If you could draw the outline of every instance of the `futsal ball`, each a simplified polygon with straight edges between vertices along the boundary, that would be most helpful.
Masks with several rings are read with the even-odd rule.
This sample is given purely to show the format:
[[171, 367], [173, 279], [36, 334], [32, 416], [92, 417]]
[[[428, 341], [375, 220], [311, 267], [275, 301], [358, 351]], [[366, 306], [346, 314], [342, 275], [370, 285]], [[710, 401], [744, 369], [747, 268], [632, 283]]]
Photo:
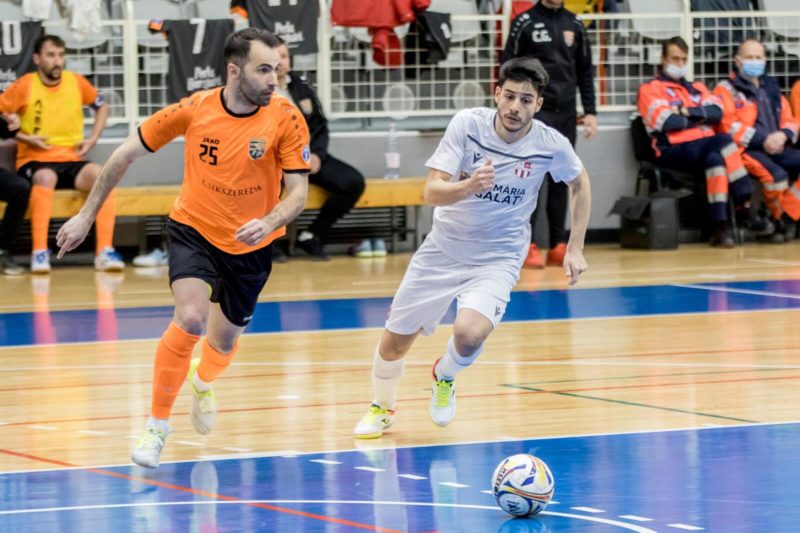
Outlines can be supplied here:
[[492, 490], [498, 504], [506, 512], [515, 516], [533, 516], [543, 511], [552, 499], [554, 492], [554, 479], [549, 467], [540, 459], [530, 454], [518, 454], [509, 457], [500, 462], [494, 472], [492, 480]]

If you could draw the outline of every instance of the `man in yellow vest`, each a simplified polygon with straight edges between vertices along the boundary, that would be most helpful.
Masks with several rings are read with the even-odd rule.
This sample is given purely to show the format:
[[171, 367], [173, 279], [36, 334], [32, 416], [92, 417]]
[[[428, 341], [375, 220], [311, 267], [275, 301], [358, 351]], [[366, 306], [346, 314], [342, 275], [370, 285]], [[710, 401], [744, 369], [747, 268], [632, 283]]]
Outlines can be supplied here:
[[[96, 143], [104, 128], [110, 111], [102, 96], [83, 76], [64, 69], [65, 59], [65, 43], [59, 36], [43, 35], [34, 44], [33, 60], [38, 70], [20, 77], [0, 95], [0, 113], [17, 113], [21, 119], [16, 164], [19, 174], [31, 180], [32, 185], [30, 202], [33, 249], [31, 259], [31, 272], [36, 273], [50, 273], [48, 231], [55, 188], [89, 191], [99, 175], [101, 166], [82, 159]], [[95, 269], [102, 271], [120, 271], [124, 266], [122, 259], [112, 246], [115, 217], [115, 202], [112, 194], [104, 204], [97, 216]], [[83, 105], [89, 105], [95, 112], [95, 121], [90, 138], [84, 138]]]

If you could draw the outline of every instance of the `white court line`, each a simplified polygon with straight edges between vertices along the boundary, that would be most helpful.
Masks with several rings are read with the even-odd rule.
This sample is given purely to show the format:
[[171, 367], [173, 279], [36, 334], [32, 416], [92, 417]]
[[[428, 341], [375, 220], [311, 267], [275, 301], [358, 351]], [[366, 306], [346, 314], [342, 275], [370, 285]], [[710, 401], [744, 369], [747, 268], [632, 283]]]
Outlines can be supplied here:
[[571, 507], [572, 510], [591, 513], [605, 513], [606, 511], [601, 509], [586, 507], [576, 506], [578, 507]]
[[195, 447], [198, 447], [203, 446], [203, 443], [198, 442], [194, 441], [182, 440], [175, 440], [174, 442], [177, 444]]
[[468, 488], [471, 486], [464, 484], [457, 483], [455, 482], [440, 482], [439, 485], [455, 488]]
[[643, 522], [653, 521], [654, 519], [646, 517], [643, 517], [635, 515], [620, 515], [619, 518], [632, 521]]
[[[241, 453], [223, 454], [209, 454], [199, 455], [198, 458], [205, 461], [241, 459], [255, 459], [273, 457], [296, 457], [304, 452], [297, 452], [293, 450], [286, 450], [267, 452], [250, 452], [249, 450]], [[178, 461], [181, 462], [196, 462], [192, 460], [187, 460], [185, 461]], [[226, 450], [230, 450], [235, 448], [221, 448]], [[127, 466], [125, 465], [114, 465], [117, 466]], [[242, 448], [242, 450], [248, 450], [243, 448]]]
[[428, 478], [427, 477], [410, 474], [398, 474], [398, 477], [413, 480], [425, 480]]
[[387, 470], [385, 469], [380, 468], [365, 466], [358, 466], [353, 468], [356, 469], [375, 473], [384, 472]]
[[337, 461], [322, 459], [311, 459], [310, 462], [313, 462], [326, 465], [333, 465], [344, 464], [340, 461]]
[[484, 490], [479, 492], [486, 494], [493, 495], [493, 491], [491, 490]]
[[685, 284], [669, 284], [674, 287], [693, 289], [717, 292], [740, 294], [777, 297], [782, 298], [793, 299], [800, 300], [800, 295], [770, 291], [766, 291], [745, 289], [741, 289], [701, 285]]
[[[236, 505], [259, 504], [303, 504], [366, 505], [373, 506], [380, 505], [426, 507], [460, 508], [484, 510], [503, 513], [498, 507], [494, 506], [441, 503], [414, 502], [377, 501], [321, 500], [257, 500], [223, 501], [218, 500], [210, 501], [199, 500], [193, 501], [158, 502], [90, 505], [67, 507], [56, 507], [36, 509], [25, 509], [0, 511], [0, 516], [5, 515], [31, 514], [36, 513], [125, 508], [148, 507], [162, 507], [196, 505]], [[641, 526], [598, 517], [548, 511], [544, 511], [540, 514], [593, 522], [605, 524], [624, 528], [637, 533], [656, 533], [655, 531]]]
[[667, 524], [668, 527], [685, 530], [692, 531], [697, 531], [704, 530], [704, 528], [695, 526], [678, 523], [674, 523], [676, 524]]
[[[690, 426], [678, 428], [643, 430], [636, 430], [620, 432], [605, 432], [528, 437], [520, 440], [554, 440], [570, 438], [604, 437], [622, 435], [643, 435], [691, 431], [722, 430], [736, 428], [758, 427], [792, 425], [800, 423], [800, 420], [787, 420], [783, 421], [733, 424], [720, 427], [698, 427]], [[7, 471], [0, 471], [0, 475], [55, 471], [84, 470], [90, 469], [128, 467], [132, 466], [130, 462], [113, 464], [34, 469]], [[493, 440], [477, 440], [445, 443], [376, 447], [369, 451], [412, 449], [446, 446], [463, 446], [481, 444], [493, 444], [497, 442]], [[297, 455], [303, 456], [348, 453], [364, 453], [364, 449], [352, 448], [350, 449], [333, 449], [304, 452], [297, 452]], [[251, 458], [281, 457], [287, 451], [278, 451], [249, 454]], [[205, 455], [199, 457], [203, 460], [224, 460], [238, 457], [235, 455], [221, 455], [215, 456]], [[163, 461], [159, 464], [177, 464], [198, 462], [194, 459], [187, 460]], [[138, 439], [140, 435], [130, 435], [131, 439]]]

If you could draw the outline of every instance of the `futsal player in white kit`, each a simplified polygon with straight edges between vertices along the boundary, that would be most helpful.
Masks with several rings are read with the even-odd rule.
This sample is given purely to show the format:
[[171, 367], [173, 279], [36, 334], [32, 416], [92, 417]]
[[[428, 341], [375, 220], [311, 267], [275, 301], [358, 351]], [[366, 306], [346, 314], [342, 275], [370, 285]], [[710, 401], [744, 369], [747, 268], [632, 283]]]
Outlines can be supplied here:
[[497, 109], [477, 108], [462, 110], [453, 117], [434, 155], [426, 162], [429, 171], [424, 193], [426, 202], [435, 206], [432, 231], [412, 259], [392, 303], [384, 333], [374, 355], [372, 375], [373, 402], [354, 430], [355, 438], [378, 438], [394, 422], [398, 385], [403, 373], [403, 358], [419, 334], [431, 335], [455, 298], [458, 309], [451, 336], [443, 355], [433, 366], [433, 393], [429, 409], [432, 422], [445, 427], [454, 417], [456, 409], [454, 377], [478, 359], [486, 339], [502, 318], [528, 249], [531, 228], [529, 222], [546, 172], [569, 185], [571, 201], [571, 233], [563, 265], [572, 285], [587, 267], [582, 251], [590, 212], [591, 195], [588, 174], [564, 135], [532, 118], [542, 105], [542, 93], [549, 77], [537, 58], [515, 58], [503, 64], [495, 94]]

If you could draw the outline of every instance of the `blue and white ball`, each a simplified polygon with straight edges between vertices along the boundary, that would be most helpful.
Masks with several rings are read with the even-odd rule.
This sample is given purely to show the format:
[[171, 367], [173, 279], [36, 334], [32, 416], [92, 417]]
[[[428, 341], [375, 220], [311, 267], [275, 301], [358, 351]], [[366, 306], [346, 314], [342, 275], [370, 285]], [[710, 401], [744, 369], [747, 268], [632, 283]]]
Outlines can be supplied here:
[[530, 454], [518, 454], [509, 457], [500, 462], [494, 472], [492, 479], [492, 490], [498, 504], [506, 512], [515, 516], [533, 516], [544, 510], [552, 499], [554, 492], [554, 479], [549, 467], [540, 459]]

